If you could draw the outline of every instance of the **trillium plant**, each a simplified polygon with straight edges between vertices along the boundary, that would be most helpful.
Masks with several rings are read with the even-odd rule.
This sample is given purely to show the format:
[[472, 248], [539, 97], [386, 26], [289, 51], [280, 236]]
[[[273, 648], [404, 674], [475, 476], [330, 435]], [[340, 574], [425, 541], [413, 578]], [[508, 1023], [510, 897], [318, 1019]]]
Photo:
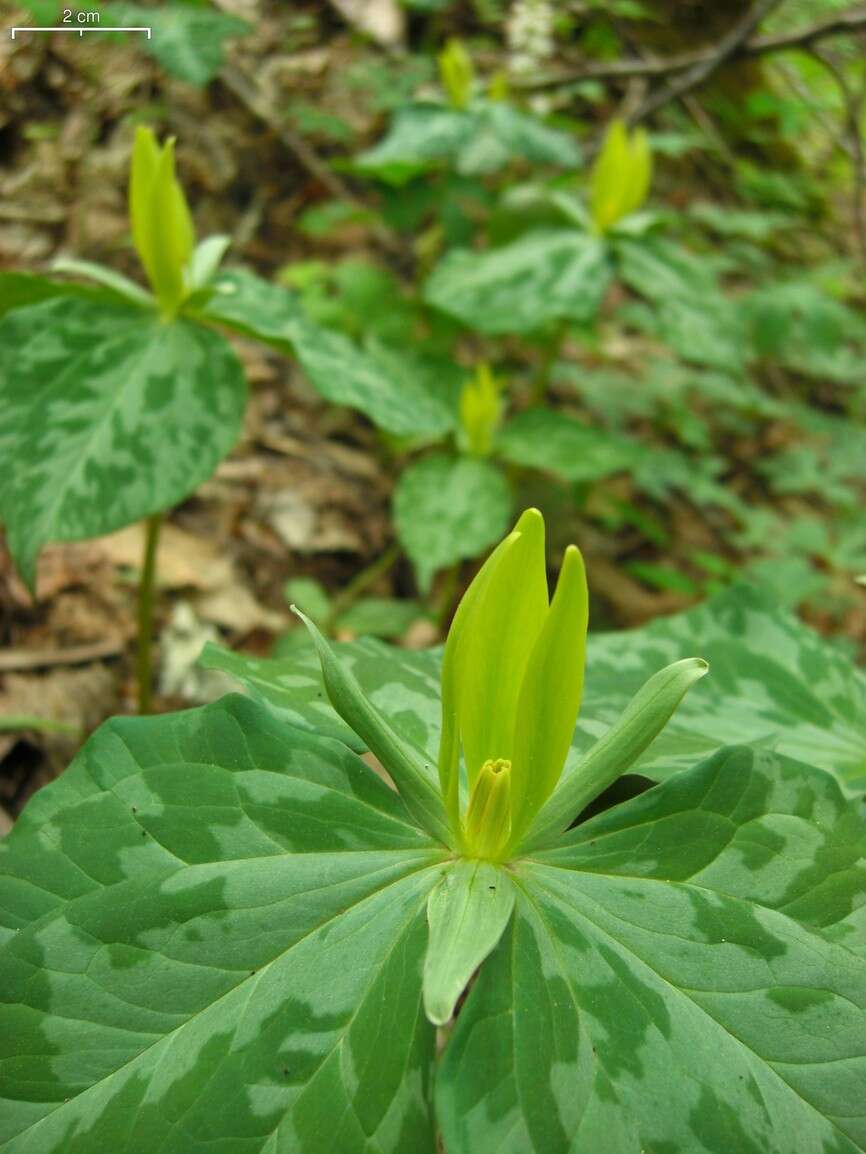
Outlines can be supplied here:
[[247, 389], [243, 368], [223, 330], [260, 340], [301, 361], [310, 382], [327, 400], [359, 409], [395, 435], [443, 433], [456, 422], [451, 409], [435, 391], [408, 378], [403, 365], [375, 358], [345, 338], [304, 319], [292, 294], [243, 270], [221, 270], [229, 238], [218, 234], [196, 242], [192, 215], [176, 173], [173, 139], [160, 144], [152, 130], [141, 125], [134, 136], [129, 181], [130, 233], [148, 288], [103, 265], [70, 257], [54, 262], [51, 278], [15, 272], [0, 272], [0, 450], [9, 467], [0, 474], [0, 515], [11, 554], [25, 583], [35, 592], [38, 554], [45, 543], [97, 537], [141, 520], [145, 527], [140, 586], [138, 684], [142, 712], [149, 710], [151, 621], [160, 520], [165, 512], [191, 495], [233, 447], [241, 432]]
[[570, 740], [582, 693], [588, 598], [580, 553], [567, 549], [552, 600], [547, 594], [543, 521], [529, 510], [483, 566], [458, 608], [442, 658], [439, 764], [409, 738], [409, 701], [373, 705], [360, 664], [352, 666], [311, 626], [329, 699], [355, 744], [376, 756], [396, 790], [345, 744], [243, 696], [170, 716], [116, 719], [98, 730], [66, 773], [34, 797], [0, 851], [1, 1147], [4, 1154], [435, 1154], [599, 1154], [831, 1154], [866, 1150], [866, 968], [862, 962], [864, 825], [830, 774], [767, 751], [728, 747], [621, 805], [582, 820], [587, 805], [638, 760], [707, 665], [689, 657], [654, 673], [610, 730], [582, 757], [574, 758]]

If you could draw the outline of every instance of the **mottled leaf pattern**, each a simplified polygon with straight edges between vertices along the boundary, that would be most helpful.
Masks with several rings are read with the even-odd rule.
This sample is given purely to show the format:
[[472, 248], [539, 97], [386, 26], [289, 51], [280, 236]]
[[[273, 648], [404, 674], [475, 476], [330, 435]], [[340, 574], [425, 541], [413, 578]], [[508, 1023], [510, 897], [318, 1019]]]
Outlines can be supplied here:
[[394, 497], [394, 522], [398, 538], [413, 562], [421, 591], [428, 591], [435, 573], [466, 559], [476, 557], [502, 537], [507, 529], [512, 500], [509, 486], [502, 472], [488, 460], [437, 454], [419, 460], [406, 468], [399, 479]]
[[171, 4], [158, 9], [133, 3], [118, 2], [108, 5], [106, 16], [112, 23], [122, 26], [151, 26], [152, 36], [141, 41], [140, 46], [157, 59], [167, 72], [195, 86], [205, 86], [222, 67], [225, 41], [249, 33], [250, 24], [211, 5]]
[[25, 273], [13, 272], [0, 272], [0, 317], [10, 311], [59, 297], [70, 297], [107, 302], [111, 304], [128, 304], [125, 299], [118, 299], [118, 293], [109, 289], [105, 285], [83, 284], [72, 281], [54, 280]]
[[473, 329], [486, 334], [532, 332], [557, 321], [591, 321], [596, 315], [612, 275], [606, 249], [602, 240], [574, 230], [538, 230], [502, 247], [483, 252], [456, 250], [448, 253], [432, 273], [424, 289], [427, 302]]
[[815, 824], [829, 784], [842, 825], [850, 812], [829, 777], [744, 750], [727, 752], [577, 829], [560, 848], [519, 865], [514, 875], [520, 893], [512, 926], [484, 967], [460, 1017], [437, 1084], [437, 1109], [449, 1154], [476, 1154], [494, 1149], [503, 1154], [728, 1154], [853, 1154], [866, 1148], [866, 970], [861, 959], [793, 919], [819, 907], [810, 890], [821, 854]]
[[736, 303], [724, 295], [710, 264], [675, 242], [660, 236], [618, 239], [615, 248], [619, 273], [626, 284], [655, 305], [658, 335], [687, 362], [737, 371], [742, 369], [748, 341], [742, 315]]
[[[624, 633], [589, 633], [584, 698], [565, 772], [570, 772], [588, 749], [616, 721], [631, 698], [652, 674], [674, 661], [691, 656], [705, 657], [710, 662], [710, 674], [693, 688], [636, 766], [634, 771], [659, 779], [734, 741], [748, 741], [831, 771], [846, 788], [862, 788], [866, 780], [866, 677], [841, 650], [788, 613], [777, 610], [762, 592], [740, 585], [687, 612]], [[377, 705], [434, 758], [438, 748], [440, 649], [415, 655], [367, 640], [342, 646], [342, 652]], [[298, 655], [273, 664], [234, 655], [225, 658], [222, 667], [243, 678], [255, 666], [254, 686], [281, 708], [315, 700], [322, 687], [312, 661]]]
[[456, 418], [452, 384], [453, 367], [401, 348], [373, 340], [362, 348], [340, 332], [313, 323], [301, 312], [295, 295], [286, 289], [271, 284], [243, 270], [232, 270], [216, 277], [214, 294], [200, 315], [268, 343], [297, 358], [311, 386], [327, 401], [359, 410], [380, 427], [400, 436], [440, 436], [454, 426]]
[[[335, 648], [362, 685], [369, 699], [411, 743], [436, 760], [440, 731], [439, 700], [440, 650], [398, 650], [375, 639], [366, 638], [356, 642], [336, 644]], [[233, 676], [251, 693], [292, 724], [337, 738], [352, 748], [363, 750], [363, 745], [335, 713], [324, 692], [319, 661], [311, 647], [282, 658], [256, 658], [208, 643], [199, 661], [206, 668], [218, 669]]]
[[92, 738], [68, 773], [36, 798], [0, 853], [0, 909], [6, 930], [1, 953], [0, 1133], [8, 1154], [194, 1154], [223, 1149], [238, 1153], [388, 1150], [434, 1151], [428, 1098], [433, 1036], [420, 1009], [421, 966], [426, 933], [425, 899], [441, 875], [441, 851], [410, 824], [399, 798], [341, 745], [289, 728], [246, 699], [230, 698], [214, 706], [164, 718], [111, 721]]
[[[434, 1041], [420, 998], [429, 902], [453, 861], [412, 824], [400, 798], [340, 743], [297, 729], [246, 698], [229, 698], [211, 707], [157, 718], [116, 720], [99, 729], [67, 772], [35, 797], [0, 850], [0, 1146], [5, 1154], [372, 1154], [435, 1154], [431, 1105]], [[518, 898], [509, 928], [481, 969], [458, 1020], [436, 1083], [436, 1106], [447, 1154], [640, 1154], [855, 1154], [866, 1149], [866, 966], [851, 950], [866, 898], [866, 827], [829, 775], [768, 752], [730, 749], [567, 833], [555, 847], [507, 867]], [[503, 878], [483, 866], [484, 895]]]
[[696, 758], [735, 740], [764, 746], [833, 772], [845, 786], [861, 790], [866, 784], [866, 674], [854, 666], [848, 654], [800, 622], [794, 615], [778, 610], [765, 594], [741, 585], [685, 613], [655, 621], [639, 630], [590, 636], [585, 699], [575, 739], [578, 749], [585, 750], [613, 720], [627, 699], [654, 670], [687, 655], [703, 657], [710, 663], [710, 675], [694, 687], [661, 735], [638, 763], [638, 771], [654, 778], [694, 763]]
[[458, 109], [430, 102], [417, 102], [399, 109], [387, 134], [375, 147], [361, 154], [353, 164], [358, 171], [397, 186], [447, 162], [452, 163], [459, 174], [469, 175], [495, 171], [511, 161], [522, 159], [538, 164], [572, 167], [579, 162], [579, 151], [573, 139], [561, 131], [549, 127], [536, 117], [504, 103], [478, 100], [467, 109]]
[[455, 425], [455, 416], [446, 391], [440, 388], [436, 363], [428, 363], [420, 356], [375, 342], [361, 348], [343, 334], [305, 321], [295, 332], [294, 350], [309, 381], [319, 394], [332, 403], [352, 407], [362, 412], [381, 428], [399, 436], [441, 436]]
[[584, 483], [599, 480], [612, 474], [626, 470], [634, 464], [642, 449], [626, 439], [585, 424], [561, 412], [540, 408], [533, 408], [520, 413], [507, 423], [498, 435], [496, 448], [499, 455], [514, 463], [553, 473], [569, 481]]
[[242, 367], [221, 335], [184, 320], [166, 324], [144, 310], [61, 297], [10, 312], [0, 322], [0, 452], [6, 465], [0, 480], [0, 515], [5, 521], [10, 547], [25, 580], [33, 584], [37, 551], [47, 541], [74, 540], [103, 534], [179, 502], [208, 477], [237, 439], [244, 409], [246, 388]]
[[217, 273], [209, 286], [213, 293], [199, 312], [201, 318], [233, 329], [243, 334], [275, 345], [285, 351], [290, 351], [294, 328], [302, 319], [302, 313], [295, 294], [244, 269], [227, 269]]

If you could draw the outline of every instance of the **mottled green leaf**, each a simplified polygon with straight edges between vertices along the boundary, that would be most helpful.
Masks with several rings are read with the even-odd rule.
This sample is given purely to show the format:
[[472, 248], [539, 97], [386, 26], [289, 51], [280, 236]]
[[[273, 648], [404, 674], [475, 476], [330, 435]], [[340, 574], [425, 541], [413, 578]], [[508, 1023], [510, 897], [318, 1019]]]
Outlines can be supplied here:
[[438, 454], [426, 457], [406, 468], [400, 477], [394, 496], [394, 522], [398, 537], [414, 565], [422, 591], [427, 592], [437, 571], [478, 555], [504, 535], [511, 512], [511, 495], [507, 481], [499, 469], [489, 461]]
[[199, 315], [271, 344], [286, 354], [296, 356], [311, 386], [327, 401], [359, 410], [380, 427], [396, 435], [440, 436], [456, 425], [456, 414], [451, 394], [453, 367], [406, 349], [375, 340], [361, 346], [342, 333], [310, 321], [301, 311], [296, 294], [241, 270], [220, 273], [214, 280], [214, 294]]
[[408, 819], [401, 800], [358, 759], [336, 743], [290, 728], [245, 699], [231, 698], [202, 710], [155, 718], [112, 721], [96, 733], [66, 774], [36, 797], [0, 850], [0, 918], [6, 929], [0, 947], [0, 1087], [0, 1143], [5, 1154], [208, 1154], [219, 1148], [241, 1154], [402, 1151], [435, 1151], [428, 1097], [434, 1038], [421, 1010], [421, 967], [426, 938], [425, 901], [442, 873], [442, 854]]
[[359, 156], [353, 165], [359, 172], [398, 186], [449, 161], [462, 176], [494, 171], [515, 160], [571, 168], [579, 162], [579, 149], [570, 136], [545, 124], [532, 114], [525, 113], [505, 103], [478, 100], [465, 110], [432, 103], [416, 102], [399, 109], [387, 133], [379, 143]]
[[473, 122], [464, 112], [444, 105], [418, 102], [399, 109], [386, 135], [372, 148], [361, 154], [354, 162], [354, 167], [360, 172], [394, 185], [401, 185], [421, 174], [433, 165], [455, 157], [471, 136]]
[[535, 115], [524, 112], [505, 102], [497, 101], [478, 101], [475, 110], [475, 121], [472, 133], [457, 159], [457, 171], [466, 176], [496, 171], [512, 161], [521, 160], [537, 165], [547, 165], [570, 170], [580, 163], [580, 151], [574, 139], [562, 131], [547, 125]]
[[5, 1154], [318, 1154], [433, 1154], [438, 1146], [430, 1107], [435, 1039], [422, 1011], [422, 964], [437, 1021], [488, 952], [458, 1019], [436, 1082], [437, 1118], [448, 1154], [674, 1154], [857, 1154], [866, 1150], [866, 966], [848, 947], [861, 941], [866, 897], [866, 824], [829, 774], [766, 751], [729, 749], [567, 833], [550, 849], [501, 869], [452, 859], [413, 824], [400, 797], [339, 743], [292, 727], [247, 698], [229, 698], [204, 710], [109, 722], [92, 737], [68, 771], [34, 797], [0, 851], [0, 1144]]
[[495, 448], [498, 454], [513, 463], [553, 473], [569, 481], [583, 483], [596, 481], [630, 468], [644, 451], [639, 444], [585, 424], [563, 413], [543, 408], [533, 408], [520, 413], [508, 422], [498, 435]]
[[339, 332], [305, 322], [296, 328], [293, 340], [294, 350], [309, 381], [319, 394], [332, 403], [358, 409], [380, 427], [396, 435], [441, 436], [456, 425], [456, 417], [445, 390], [439, 387], [443, 367], [407, 349], [398, 349], [375, 340], [361, 347]]
[[[435, 760], [438, 751], [440, 722], [439, 689], [440, 650], [397, 650], [370, 637], [355, 642], [338, 644], [334, 647], [362, 685], [369, 699], [409, 741]], [[311, 648], [277, 659], [256, 658], [208, 642], [199, 661], [205, 668], [218, 669], [233, 676], [260, 701], [267, 704], [293, 725], [332, 736], [357, 750], [364, 750], [364, 745], [335, 713], [324, 691], [318, 659]]]
[[199, 313], [201, 318], [226, 326], [245, 335], [273, 344], [284, 351], [290, 351], [295, 326], [301, 322], [303, 315], [296, 295], [285, 288], [267, 281], [244, 269], [237, 268], [219, 271], [211, 283], [213, 293]]
[[646, 299], [658, 303], [671, 298], [686, 299], [722, 295], [710, 258], [693, 253], [673, 240], [658, 236], [639, 238], [620, 238], [615, 241], [614, 248], [619, 274], [627, 285]]
[[773, 749], [835, 773], [846, 787], [863, 789], [866, 780], [866, 674], [853, 665], [849, 656], [756, 590], [741, 586], [721, 594], [692, 610], [625, 633], [590, 635], [584, 704], [576, 733], [576, 746], [584, 752], [649, 675], [673, 661], [694, 655], [707, 659], [711, 673], [693, 688], [662, 733], [638, 763], [639, 771], [653, 778], [694, 763], [694, 759], [733, 741], [743, 741]]
[[[779, 751], [834, 773], [846, 788], [861, 789], [866, 785], [866, 676], [843, 650], [812, 630], [757, 590], [740, 585], [687, 612], [627, 632], [589, 634], [583, 702], [565, 772], [569, 775], [583, 756], [616, 723], [630, 701], [650, 677], [671, 663], [696, 656], [708, 660], [712, 672], [693, 687], [654, 742], [636, 764], [636, 771], [656, 780], [688, 766], [721, 746], [739, 740]], [[372, 692], [375, 703], [431, 757], [438, 756], [440, 649], [411, 654], [370, 640], [340, 647], [366, 692]], [[284, 708], [304, 709], [322, 691], [308, 659], [296, 657], [274, 664], [227, 654], [224, 667], [242, 677], [251, 669], [259, 690]]]
[[436, 785], [433, 767], [421, 751], [412, 746], [371, 703], [346, 663], [342, 662], [337, 653], [313, 622], [295, 610], [304, 622], [312, 637], [321, 666], [324, 684], [330, 700], [338, 714], [361, 739], [393, 779], [408, 809], [418, 823], [446, 845], [452, 842], [441, 794]]
[[233, 651], [208, 641], [198, 661], [203, 668], [218, 670], [235, 678], [259, 701], [272, 707], [292, 725], [336, 739], [359, 752], [365, 749], [364, 744], [336, 714], [327, 698], [321, 678], [320, 664], [312, 647], [300, 648], [289, 657], [277, 658], [261, 658]]
[[80, 284], [73, 281], [52, 280], [47, 278], [24, 273], [12, 272], [0, 272], [0, 317], [12, 310], [22, 308], [58, 297], [79, 298], [112, 304], [127, 304], [127, 300], [119, 300], [117, 293], [109, 290], [104, 286]]
[[139, 46], [154, 56], [167, 72], [197, 87], [204, 86], [217, 74], [223, 63], [224, 45], [227, 40], [244, 35], [250, 31], [250, 24], [209, 4], [175, 3], [158, 8], [131, 3], [111, 3], [105, 13], [115, 24], [123, 26], [148, 26], [152, 28], [152, 37], [141, 40]]
[[232, 349], [219, 334], [184, 320], [169, 324], [142, 310], [86, 300], [60, 298], [8, 313], [0, 324], [0, 453], [7, 465], [0, 480], [0, 509], [14, 558], [29, 585], [34, 583], [37, 551], [47, 541], [74, 540], [103, 534], [179, 502], [207, 478], [238, 437], [247, 390], [243, 371]]
[[840, 827], [850, 829], [850, 811], [830, 777], [783, 760], [746, 750], [728, 751], [578, 828], [558, 848], [515, 867], [519, 896], [512, 925], [485, 965], [460, 1015], [437, 1082], [437, 1113], [449, 1154], [638, 1154], [642, 1151], [700, 1154], [853, 1154], [866, 1148], [866, 970], [861, 959], [802, 923], [829, 920], [815, 896], [815, 885], [828, 887], [837, 917], [864, 888], [862, 822], [858, 840], [842, 835], [843, 854], [828, 861], [822, 853]]
[[638, 239], [622, 238], [615, 243], [619, 273], [627, 285], [656, 306], [654, 320], [657, 334], [687, 362], [736, 371], [743, 367], [747, 347], [746, 330], [738, 305], [723, 294], [709, 259], [690, 252], [672, 241], [655, 235]]
[[554, 322], [571, 320], [587, 322], [595, 318], [612, 275], [605, 245], [600, 239], [572, 230], [540, 230], [529, 233], [512, 243], [480, 253], [464, 249], [450, 251], [430, 275], [424, 290], [427, 302], [473, 329], [486, 334], [533, 332]]

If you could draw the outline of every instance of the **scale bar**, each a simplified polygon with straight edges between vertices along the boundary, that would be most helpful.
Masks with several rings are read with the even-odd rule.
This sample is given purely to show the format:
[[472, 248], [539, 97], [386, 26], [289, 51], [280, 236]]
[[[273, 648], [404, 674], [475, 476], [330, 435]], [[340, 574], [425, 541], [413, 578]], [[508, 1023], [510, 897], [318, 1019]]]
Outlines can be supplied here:
[[86, 33], [93, 32], [144, 32], [150, 40], [152, 36], [152, 29], [148, 27], [132, 27], [82, 26], [64, 25], [62, 26], [28, 26], [12, 27], [11, 32], [11, 40], [16, 39], [16, 32], [67, 32], [76, 33], [82, 36]]

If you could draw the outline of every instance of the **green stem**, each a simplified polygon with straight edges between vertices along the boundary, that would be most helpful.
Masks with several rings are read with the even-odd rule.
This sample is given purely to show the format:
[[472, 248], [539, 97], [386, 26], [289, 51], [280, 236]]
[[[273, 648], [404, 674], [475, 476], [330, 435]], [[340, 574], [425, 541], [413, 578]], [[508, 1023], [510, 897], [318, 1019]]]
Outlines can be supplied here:
[[339, 617], [352, 605], [365, 590], [392, 567], [400, 556], [400, 547], [395, 541], [377, 558], [368, 566], [362, 570], [333, 598], [329, 615], [325, 625], [325, 634], [331, 635]]
[[447, 570], [441, 582], [436, 613], [436, 619], [440, 632], [444, 633], [457, 595], [459, 577], [461, 570], [461, 565], [459, 562]]
[[33, 731], [40, 731], [50, 733], [65, 733], [73, 735], [80, 734], [79, 728], [71, 723], [60, 720], [40, 717], [31, 715], [13, 715], [0, 717], [0, 732]]
[[138, 637], [136, 671], [139, 713], [143, 715], [152, 712], [152, 640], [156, 561], [159, 536], [164, 514], [159, 513], [145, 519], [145, 541], [138, 599]]
[[555, 365], [559, 357], [566, 335], [566, 328], [564, 325], [559, 327], [553, 336], [545, 344], [542, 354], [542, 358], [532, 384], [530, 400], [533, 405], [543, 403], [546, 397]]

